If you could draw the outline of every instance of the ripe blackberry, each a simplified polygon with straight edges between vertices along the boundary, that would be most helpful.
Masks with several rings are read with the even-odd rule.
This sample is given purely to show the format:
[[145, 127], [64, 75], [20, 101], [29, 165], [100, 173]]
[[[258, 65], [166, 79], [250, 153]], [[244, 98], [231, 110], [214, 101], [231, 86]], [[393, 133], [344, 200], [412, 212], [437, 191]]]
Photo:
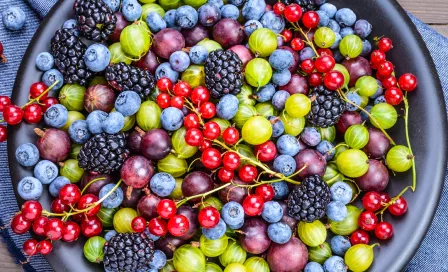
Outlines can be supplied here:
[[307, 12], [308, 11], [312, 11], [316, 10], [316, 7], [313, 0], [296, 0], [296, 2], [302, 9], [303, 13]]
[[155, 87], [155, 78], [149, 71], [141, 69], [136, 67], [130, 66], [124, 63], [120, 63], [109, 66], [106, 70], [105, 76], [109, 84], [115, 89], [119, 91], [126, 90], [130, 90], [138, 93], [140, 97], [144, 100], [148, 98]]
[[75, 34], [75, 30], [65, 28], [57, 31], [53, 37], [51, 43], [51, 51], [55, 60], [55, 64], [58, 69], [64, 76], [65, 83], [73, 84], [78, 83], [81, 85], [87, 85], [93, 74], [90, 70], [88, 70], [84, 61], [83, 57], [87, 47]]
[[218, 50], [212, 51], [207, 58], [205, 64], [205, 73], [206, 77], [205, 79], [206, 87], [210, 90], [212, 98], [219, 98], [227, 94], [232, 94], [236, 95], [240, 92], [243, 83], [242, 62], [236, 53], [230, 50], [225, 51], [219, 48]]
[[329, 186], [326, 183], [319, 175], [310, 175], [302, 181], [301, 185], [297, 186], [289, 195], [287, 204], [288, 208], [288, 214], [297, 220], [307, 222], [312, 222], [321, 218], [325, 215], [327, 205], [331, 202], [331, 194]]
[[153, 258], [154, 250], [154, 242], [143, 233], [119, 233], [112, 237], [104, 246], [104, 260], [103, 258], [104, 268], [106, 271], [133, 272], [137, 271], [146, 267]]
[[338, 122], [341, 115], [345, 110], [345, 104], [340, 98], [336, 92], [328, 90], [322, 85], [317, 87], [313, 88], [313, 92], [309, 96], [312, 102], [311, 106], [311, 110], [307, 117], [308, 122], [315, 126], [325, 128], [333, 125]]
[[77, 27], [81, 34], [81, 35], [90, 40], [98, 42], [105, 41], [114, 31], [116, 27], [117, 18], [112, 10], [107, 6], [103, 0], [76, 0], [74, 4], [74, 8], [76, 19], [78, 23]]
[[104, 133], [93, 136], [87, 143], [85, 143], [82, 147], [78, 156], [78, 165], [85, 170], [103, 174], [109, 174], [118, 171], [129, 156], [130, 152], [126, 145], [126, 137], [124, 133], [120, 133], [111, 135]]

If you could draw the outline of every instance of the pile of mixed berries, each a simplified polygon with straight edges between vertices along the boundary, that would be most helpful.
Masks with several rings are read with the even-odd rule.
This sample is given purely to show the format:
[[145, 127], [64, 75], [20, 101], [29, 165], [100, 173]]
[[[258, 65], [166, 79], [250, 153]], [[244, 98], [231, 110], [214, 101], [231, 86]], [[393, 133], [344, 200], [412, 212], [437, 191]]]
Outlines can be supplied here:
[[[42, 125], [44, 129], [35, 128], [37, 143], [22, 143], [16, 150], [17, 162], [34, 173], [18, 182], [17, 192], [25, 202], [11, 222], [12, 231], [21, 235], [32, 229], [35, 238], [24, 242], [23, 249], [28, 256], [49, 254], [57, 241], [74, 242], [82, 235], [88, 238], [83, 253], [90, 262], [103, 264], [105, 271], [226, 271], [294, 271], [319, 272], [366, 271], [373, 263], [375, 241], [388, 240], [393, 236], [393, 226], [382, 218], [384, 211], [398, 217], [408, 211], [404, 193], [416, 187], [414, 158], [408, 136], [404, 145], [396, 144], [386, 131], [396, 125], [399, 117], [396, 106], [404, 109], [404, 133], [408, 134], [408, 93], [417, 89], [417, 78], [411, 74], [396, 75], [386, 53], [393, 49], [392, 40], [386, 37], [369, 38], [373, 26], [346, 7], [339, 9], [324, 0], [282, 0], [270, 6], [263, 0], [229, 0], [225, 6], [222, 0], [147, 1], [127, 0], [74, 0], [75, 19], [68, 20], [52, 37], [49, 52], [40, 53], [36, 59], [37, 68], [44, 72], [41, 81], [30, 86], [30, 101], [22, 107], [13, 104], [8, 97], [0, 96], [0, 108], [5, 123], [11, 126], [24, 122]], [[411, 169], [413, 173], [413, 182], [395, 197], [386, 193], [390, 172], [404, 172]], [[38, 201], [46, 188], [54, 199], [46, 211]], [[6, 141], [6, 127], [0, 126], [0, 141]], [[357, 198], [362, 199], [362, 208], [354, 205]], [[15, 18], [2, 16], [6, 25]]]

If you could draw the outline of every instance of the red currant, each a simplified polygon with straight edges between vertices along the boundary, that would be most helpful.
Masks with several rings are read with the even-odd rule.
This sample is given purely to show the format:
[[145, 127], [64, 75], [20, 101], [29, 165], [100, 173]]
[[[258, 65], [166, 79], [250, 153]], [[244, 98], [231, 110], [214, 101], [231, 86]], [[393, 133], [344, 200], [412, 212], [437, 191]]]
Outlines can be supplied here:
[[42, 206], [38, 201], [32, 200], [28, 200], [22, 205], [21, 209], [21, 213], [25, 219], [29, 221], [33, 221], [40, 217], [42, 213]]
[[66, 242], [72, 242], [76, 241], [79, 237], [81, 232], [81, 229], [79, 225], [75, 222], [65, 222], [64, 225], [62, 236], [62, 240]]
[[85, 208], [90, 208], [85, 214], [88, 216], [93, 216], [97, 214], [100, 210], [101, 209], [101, 205], [95, 203], [100, 200], [99, 199], [96, 195], [90, 194], [86, 194], [81, 197], [77, 205], [78, 210], [87, 209]]
[[7, 96], [0, 96], [0, 112], [3, 112], [6, 106], [11, 105], [11, 99]]
[[333, 51], [332, 53], [331, 49], [327, 48], [318, 48], [317, 51], [320, 57], [327, 56], [333, 57]]
[[320, 56], [322, 57], [318, 57], [315, 62], [315, 67], [318, 72], [322, 73], [326, 73], [330, 71], [334, 68], [336, 63], [334, 58], [330, 56]]
[[305, 47], [305, 44], [303, 40], [299, 38], [295, 38], [293, 39], [292, 39], [290, 44], [292, 49], [296, 51], [300, 51], [301, 50]]
[[277, 154], [276, 146], [272, 141], [268, 141], [260, 145], [255, 146], [254, 151], [255, 154], [259, 161], [264, 162], [268, 162], [273, 161]]
[[218, 172], [218, 177], [222, 182], [226, 183], [232, 181], [232, 180], [234, 177], [234, 171], [232, 170], [228, 170], [224, 168], [221, 168]]
[[51, 204], [51, 210], [56, 213], [63, 213], [64, 211], [68, 211], [70, 207], [67, 205], [63, 204], [60, 198], [57, 198], [53, 200]]
[[203, 118], [208, 119], [212, 118], [215, 116], [216, 112], [216, 108], [214, 104], [210, 102], [205, 102], [200, 106], [199, 110]]
[[134, 218], [131, 223], [132, 230], [138, 233], [140, 233], [144, 231], [146, 227], [146, 221], [142, 216], [138, 216]]
[[209, 169], [214, 169], [218, 168], [221, 164], [222, 161], [221, 154], [217, 149], [210, 147], [203, 151], [201, 158], [201, 160], [204, 166]]
[[379, 64], [385, 61], [386, 60], [386, 56], [385, 53], [379, 50], [374, 50], [371, 54], [371, 59], [372, 64]]
[[3, 142], [7, 140], [7, 128], [5, 126], [1, 125], [0, 126], [0, 142]]
[[323, 75], [320, 73], [314, 72], [309, 75], [308, 81], [310, 86], [315, 87], [319, 86], [323, 84]]
[[400, 89], [396, 87], [392, 87], [392, 88], [387, 89], [384, 95], [387, 103], [394, 106], [399, 105], [403, 100], [403, 93]]
[[264, 202], [266, 202], [271, 200], [274, 198], [275, 192], [273, 188], [270, 184], [263, 184], [261, 185], [256, 187], [255, 192], [255, 194], [263, 198]]
[[257, 195], [248, 195], [244, 200], [242, 205], [243, 207], [244, 212], [249, 216], [257, 216], [261, 214], [263, 209], [264, 203], [263, 199], [261, 196]]
[[172, 82], [169, 78], [163, 77], [157, 81], [157, 85], [158, 89], [162, 92], [167, 92], [171, 91], [173, 87], [173, 83]]
[[378, 219], [374, 212], [370, 211], [363, 211], [360, 215], [358, 219], [358, 224], [360, 228], [366, 231], [373, 231], [378, 223]]
[[357, 230], [351, 234], [350, 238], [350, 242], [352, 246], [359, 244], [369, 244], [370, 240], [369, 234], [365, 231], [361, 230]]
[[385, 192], [381, 192], [379, 193], [381, 200], [381, 206], [384, 206], [388, 204], [391, 200], [390, 196]]
[[372, 191], [370, 191], [365, 194], [362, 199], [362, 204], [364, 208], [368, 211], [372, 211], [374, 212], [380, 209], [382, 205], [381, 201], [381, 197], [379, 193]]
[[392, 40], [386, 37], [384, 37], [379, 40], [377, 45], [378, 45], [379, 50], [383, 52], [387, 52], [391, 50], [393, 47]]
[[219, 125], [215, 122], [208, 122], [204, 124], [204, 129], [203, 134], [204, 132], [204, 137], [210, 140], [214, 140], [218, 138], [221, 134], [221, 130]]
[[401, 196], [393, 202], [388, 208], [389, 212], [393, 215], [397, 216], [401, 216], [406, 213], [408, 205], [407, 206], [407, 201], [402, 197]]
[[258, 172], [255, 166], [247, 164], [247, 165], [242, 166], [240, 170], [238, 171], [238, 175], [242, 181], [249, 183], [253, 182], [257, 177], [258, 173]]
[[396, 87], [397, 85], [397, 79], [393, 76], [392, 75], [388, 77], [382, 81], [382, 84], [385, 89], [390, 89], [388, 88]]
[[301, 67], [304, 72], [308, 74], [312, 73], [313, 72], [315, 68], [315, 64], [313, 60], [311, 59], [306, 59], [308, 60], [304, 60], [301, 64]]
[[215, 208], [211, 206], [208, 206], [199, 211], [198, 218], [199, 224], [203, 227], [207, 229], [215, 227], [219, 222], [220, 220], [220, 215], [219, 211]]
[[202, 130], [200, 130], [196, 128], [188, 129], [185, 135], [185, 140], [188, 145], [192, 146], [196, 146], [196, 147], [200, 146], [204, 139], [204, 137], [201, 131]]
[[151, 234], [158, 236], [164, 236], [166, 235], [168, 231], [168, 227], [166, 221], [165, 221], [161, 218], [157, 217], [150, 220], [148, 225], [148, 229]]
[[212, 142], [210, 140], [204, 139], [200, 146], [199, 145], [199, 150], [203, 152], [205, 150], [211, 147], [212, 146]]
[[291, 4], [287, 6], [286, 6], [283, 13], [286, 20], [292, 23], [298, 22], [302, 17], [302, 10], [300, 6], [296, 4]]
[[383, 77], [388, 77], [393, 73], [394, 69], [394, 67], [392, 63], [388, 61], [384, 61], [386, 62], [382, 62], [378, 67], [378, 69], [377, 74]]
[[15, 214], [11, 222], [11, 228], [14, 233], [19, 234], [23, 234], [27, 232], [31, 227], [32, 224], [31, 221], [26, 220], [24, 216], [21, 214]]
[[[47, 87], [43, 82], [36, 82], [30, 86], [30, 90], [29, 94], [31, 98], [36, 98], [46, 91]], [[40, 98], [41, 99], [45, 99], [47, 96], [48, 98], [48, 93], [47, 93]]]
[[281, 2], [276, 2], [278, 3], [274, 4], [273, 9], [274, 13], [278, 15], [282, 15], [284, 11], [286, 6], [285, 5], [285, 4]]
[[81, 197], [81, 191], [77, 185], [73, 184], [65, 184], [61, 189], [59, 195], [59, 197], [64, 205], [72, 205], [77, 204]]
[[206, 88], [202, 86], [197, 86], [199, 87], [194, 88], [191, 94], [191, 99], [193, 103], [199, 105], [203, 103], [208, 102], [210, 98], [210, 93], [207, 88]]
[[240, 137], [239, 132], [236, 128], [232, 127], [228, 127], [228, 128], [224, 130], [222, 137], [223, 137], [224, 142], [230, 145], [233, 145], [237, 143]]
[[51, 252], [53, 248], [52, 243], [48, 240], [43, 240], [38, 243], [36, 250], [37, 252], [43, 255], [47, 255], [47, 254], [51, 253]]
[[237, 169], [240, 165], [240, 156], [235, 152], [228, 152], [224, 154], [223, 159], [223, 165], [226, 170], [233, 171]]
[[393, 227], [390, 223], [386, 222], [379, 222], [375, 229], [375, 236], [379, 239], [383, 240], [387, 240], [391, 238], [393, 235]]
[[192, 113], [189, 113], [184, 119], [184, 125], [187, 130], [193, 128], [199, 128], [200, 126], [199, 118], [196, 114]]
[[103, 228], [101, 222], [97, 216], [92, 216], [82, 221], [81, 226], [81, 231], [84, 236], [89, 238], [95, 236], [99, 235], [102, 231]]
[[27, 106], [26, 106], [24, 110], [24, 117], [25, 121], [31, 124], [35, 124], [41, 121], [41, 120], [43, 116], [43, 112], [41, 106], [37, 104], [31, 104]]
[[183, 97], [179, 96], [175, 96], [171, 98], [170, 106], [171, 105], [173, 107], [180, 109], [184, 106], [184, 101]]
[[157, 103], [160, 108], [164, 109], [169, 107], [171, 103], [171, 98], [169, 94], [165, 93], [161, 93], [157, 96], [156, 101]]
[[303, 13], [302, 22], [305, 27], [310, 29], [315, 28], [317, 27], [320, 21], [320, 17], [319, 16], [316, 12], [312, 11], [309, 11], [304, 14]]
[[34, 239], [30, 239], [26, 241], [25, 241], [23, 245], [23, 250], [26, 255], [31, 256], [35, 255], [37, 253], [37, 249], [38, 241]]
[[19, 124], [22, 120], [24, 114], [23, 110], [19, 107], [15, 105], [9, 105], [7, 106], [6, 106], [3, 112], [3, 117], [5, 122], [9, 125], [15, 125]]
[[192, 91], [191, 87], [190, 86], [187, 82], [180, 81], [174, 85], [174, 94], [177, 96], [185, 97], [189, 97]]
[[189, 222], [188, 218], [183, 215], [179, 214], [180, 215], [176, 215], [169, 220], [168, 223], [168, 230], [170, 234], [176, 237], [182, 236], [186, 234], [188, 232], [189, 228]]
[[401, 89], [402, 89], [409, 92], [414, 91], [416, 88], [418, 83], [417, 79], [414, 75], [410, 73], [406, 73], [401, 76], [398, 81]]
[[43, 112], [46, 112], [48, 108], [49, 108], [54, 105], [59, 103], [59, 102], [56, 98], [52, 97], [48, 97], [46, 98], [42, 101], [43, 105], [42, 108]]
[[176, 205], [174, 201], [169, 199], [162, 199], [157, 206], [157, 211], [160, 216], [165, 219], [169, 219], [175, 215], [177, 210]]
[[341, 72], [333, 70], [325, 75], [324, 80], [324, 85], [330, 90], [336, 91], [344, 85], [344, 80], [345, 82], [344, 76]]
[[4, 54], [4, 48], [2, 43], [0, 41], [0, 63], [7, 63], [8, 60], [7, 59], [5, 55]]
[[33, 224], [32, 228], [34, 233], [41, 236], [45, 235], [45, 226], [48, 221], [48, 218], [43, 216], [40, 216], [40, 217], [36, 219], [33, 223]]
[[48, 239], [53, 240], [60, 240], [62, 237], [64, 226], [64, 224], [62, 220], [58, 218], [52, 218], [51, 217], [45, 226], [45, 234]]
[[291, 30], [287, 29], [284, 29], [280, 34], [282, 37], [284, 41], [284, 42], [288, 42], [291, 41], [293, 35]]

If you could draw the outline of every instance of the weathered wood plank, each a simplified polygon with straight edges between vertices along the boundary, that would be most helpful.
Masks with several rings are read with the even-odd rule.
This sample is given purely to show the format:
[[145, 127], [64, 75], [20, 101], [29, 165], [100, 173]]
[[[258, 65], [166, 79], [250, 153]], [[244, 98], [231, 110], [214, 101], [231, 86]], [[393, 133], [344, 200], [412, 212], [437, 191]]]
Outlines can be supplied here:
[[0, 245], [0, 271], [17, 272], [23, 272], [23, 270], [20, 265], [16, 264], [10, 254], [6, 247], [6, 244], [2, 243]]
[[423, 21], [428, 24], [448, 24], [448, 0], [397, 0], [405, 9], [413, 14]]

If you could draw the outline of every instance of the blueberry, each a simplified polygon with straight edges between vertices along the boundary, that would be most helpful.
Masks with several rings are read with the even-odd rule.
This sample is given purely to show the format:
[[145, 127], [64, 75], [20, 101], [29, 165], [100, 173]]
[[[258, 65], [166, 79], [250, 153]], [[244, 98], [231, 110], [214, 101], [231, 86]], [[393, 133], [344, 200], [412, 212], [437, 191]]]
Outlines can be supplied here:
[[338, 201], [333, 201], [329, 203], [326, 209], [326, 213], [329, 219], [336, 222], [340, 222], [344, 220], [346, 218], [348, 211], [347, 212], [347, 207], [342, 202]]
[[170, 55], [169, 61], [171, 66], [173, 69], [174, 70], [178, 72], [182, 72], [186, 70], [189, 66], [190, 64], [190, 60], [189, 56], [186, 52], [182, 51], [176, 51]]
[[39, 156], [40, 156], [39, 152], [37, 148], [34, 144], [30, 143], [26, 143], [21, 145], [16, 149], [15, 156], [19, 164], [26, 167], [33, 166], [39, 161]]
[[341, 34], [337, 33], [335, 33], [335, 42], [333, 44], [330, 48], [330, 49], [334, 49], [339, 48], [340, 42], [342, 41], [342, 37]]
[[84, 61], [88, 69], [89, 69], [94, 72], [100, 72], [106, 69], [106, 68], [109, 64], [111, 59], [111, 55], [109, 50], [105, 45], [101, 44], [91, 44], [87, 49], [84, 55]]
[[367, 38], [371, 33], [372, 31], [372, 26], [367, 20], [361, 19], [355, 22], [354, 30], [355, 34], [362, 38], [363, 39]]
[[377, 97], [374, 101], [374, 105], [376, 105], [382, 103], [386, 103], [386, 100], [384, 95], [381, 95]]
[[137, 0], [123, 0], [122, 7], [121, 11], [126, 20], [130, 22], [133, 22], [139, 19], [142, 15], [142, 11], [143, 11], [142, 7], [138, 2]]
[[327, 0], [314, 0], [314, 4], [319, 6], [320, 5], [324, 4], [324, 2], [325, 4]]
[[[332, 50], [334, 59], [335, 59], [335, 61], [339, 63], [343, 61], [345, 58], [340, 51], [341, 50], [336, 49], [334, 50]], [[340, 34], [338, 33], [335, 34], [339, 34], [339, 36], [340, 38]]]
[[230, 201], [223, 206], [221, 210], [221, 218], [223, 219], [226, 224], [234, 226], [244, 223], [244, 211], [242, 205], [234, 201]]
[[228, 120], [232, 119], [236, 114], [238, 110], [239, 105], [239, 101], [237, 97], [233, 95], [229, 94], [227, 94], [222, 97], [219, 101], [216, 106], [216, 113], [218, 117], [223, 119]]
[[58, 81], [58, 82], [53, 88], [53, 90], [57, 90], [61, 88], [63, 86], [64, 82], [63, 75], [56, 69], [50, 69], [43, 74], [42, 78], [42, 82], [47, 86], [51, 86]]
[[34, 171], [34, 177], [38, 179], [42, 184], [50, 184], [58, 175], [59, 171], [57, 165], [50, 161], [46, 160], [42, 160], [35, 166]]
[[326, 3], [321, 6], [320, 6], [319, 10], [326, 12], [326, 13], [329, 18], [334, 18], [335, 15], [337, 11], [337, 9], [335, 5], [328, 3]]
[[230, 229], [237, 230], [241, 228], [242, 228], [243, 224], [244, 226], [244, 221], [240, 222], [239, 224], [233, 225], [227, 225]]
[[218, 22], [221, 18], [221, 10], [216, 6], [218, 5], [209, 4], [205, 4], [199, 8], [198, 11], [199, 21], [201, 25], [206, 26], [212, 26]]
[[350, 240], [346, 237], [340, 236], [334, 236], [331, 240], [330, 244], [333, 253], [339, 256], [344, 256], [346, 252], [351, 246]]
[[200, 45], [196, 45], [191, 48], [189, 54], [190, 59], [193, 64], [197, 64], [201, 65], [204, 64], [208, 56], [208, 52], [206, 48]]
[[284, 132], [284, 125], [282, 121], [279, 117], [274, 116], [270, 116], [267, 118], [270, 122], [271, 120], [272, 128], [272, 137], [277, 137], [281, 136]]
[[149, 232], [148, 228], [145, 228], [144, 232], [148, 237], [149, 238], [154, 241], [156, 241], [160, 239], [160, 236], [153, 235], [153, 234]]
[[198, 14], [196, 10], [192, 7], [187, 5], [179, 7], [176, 11], [175, 16], [176, 25], [180, 27], [189, 29], [194, 27], [197, 24], [198, 20]]
[[39, 54], [38, 55], [36, 58], [36, 65], [39, 70], [43, 71], [47, 71], [54, 67], [54, 58], [50, 53], [46, 52], [43, 52]]
[[105, 240], [108, 241], [118, 233], [114, 230], [111, 230], [107, 232], [106, 233], [104, 237]]
[[102, 124], [102, 127], [103, 131], [109, 134], [114, 134], [119, 132], [124, 126], [124, 116], [119, 112], [110, 112], [107, 117]]
[[305, 127], [300, 137], [301, 139], [306, 145], [311, 146], [313, 147], [318, 145], [321, 141], [321, 136], [319, 132], [316, 128], [312, 127]]
[[291, 72], [287, 69], [283, 70], [279, 70], [275, 71], [274, 72], [272, 76], [272, 82], [278, 86], [284, 86], [288, 84], [291, 79]]
[[183, 124], [183, 120], [184, 116], [181, 110], [178, 109], [174, 107], [169, 107], [163, 110], [160, 118], [162, 126], [165, 130], [171, 131], [175, 131], [179, 129]]
[[291, 52], [281, 49], [277, 49], [270, 55], [269, 60], [270, 65], [276, 70], [283, 70], [288, 69], [292, 66], [294, 62], [294, 58]]
[[71, 124], [68, 130], [69, 135], [71, 140], [75, 143], [79, 144], [83, 144], [87, 142], [91, 136], [91, 134], [88, 128], [87, 122], [84, 120], [77, 120]]
[[370, 55], [372, 51], [372, 45], [369, 40], [363, 40], [362, 43], [362, 49], [361, 56], [367, 57], [370, 56]]
[[287, 134], [285, 134], [278, 139], [276, 144], [277, 150], [280, 154], [285, 155], [294, 156], [298, 154], [301, 149], [301, 145], [299, 140], [295, 137], [291, 135]]
[[304, 47], [299, 53], [299, 58], [302, 63], [305, 60], [311, 59], [315, 57], [316, 55], [312, 48], [310, 47]]
[[158, 80], [161, 78], [165, 77], [171, 80], [171, 82], [177, 82], [177, 81], [179, 77], [179, 73], [173, 70], [171, 67], [170, 63], [166, 62], [161, 64], [156, 68], [155, 75], [156, 79]]
[[317, 145], [316, 150], [320, 153], [325, 157], [327, 161], [329, 161], [334, 157], [336, 150], [334, 149], [334, 145], [326, 140], [323, 140]]
[[284, 41], [283, 37], [279, 36], [277, 36], [277, 48], [279, 48], [283, 46], [284, 42]]
[[165, 266], [167, 259], [167, 258], [164, 252], [160, 250], [155, 250], [153, 254], [152, 260], [148, 264], [150, 268], [155, 269], [161, 269]]
[[77, 21], [74, 19], [70, 19], [66, 21], [65, 21], [62, 27], [63, 28], [72, 29], [76, 29], [77, 27]]
[[256, 30], [260, 28], [263, 28], [263, 25], [257, 20], [249, 20], [245, 22], [244, 27], [244, 31], [247, 36], [249, 36]]
[[304, 269], [304, 272], [324, 272], [322, 265], [316, 262], [308, 262]]
[[272, 187], [274, 191], [274, 199], [276, 200], [280, 200], [284, 199], [288, 196], [289, 192], [289, 188], [287, 183], [284, 181], [279, 181], [281, 182], [276, 182], [271, 184]]
[[331, 197], [332, 201], [339, 201], [343, 203], [344, 204], [349, 204], [351, 200], [353, 195], [353, 191], [351, 187], [346, 183], [341, 181], [339, 181], [335, 183], [330, 187]]
[[327, 27], [330, 22], [330, 18], [326, 12], [321, 10], [317, 10], [316, 12], [319, 16], [319, 22], [318, 27]]
[[[124, 197], [123, 190], [119, 187], [118, 187], [100, 204], [105, 208], [110, 208], [110, 209], [119, 207], [123, 201]], [[107, 184], [101, 188], [99, 195], [100, 200], [101, 199], [113, 189], [116, 185], [117, 184]]]
[[296, 163], [295, 159], [291, 156], [287, 155], [281, 155], [277, 157], [276, 157], [273, 163], [273, 168], [275, 171], [280, 173], [286, 176], [288, 176], [292, 175], [295, 171], [296, 167]]
[[259, 88], [258, 91], [255, 95], [257, 101], [260, 102], [265, 102], [270, 101], [276, 92], [275, 86], [272, 84], [268, 84], [264, 86]]
[[103, 0], [103, 1], [113, 12], [117, 12], [119, 10], [121, 2], [120, 0]]
[[116, 111], [120, 113], [124, 116], [131, 116], [135, 114], [139, 110], [141, 103], [141, 99], [139, 95], [135, 92], [133, 91], [122, 91], [118, 96], [115, 102], [115, 107]]
[[24, 11], [19, 7], [11, 7], [2, 12], [2, 14], [3, 22], [6, 28], [10, 30], [19, 30], [23, 27], [26, 22], [26, 15]]
[[52, 127], [59, 128], [63, 127], [66, 123], [68, 119], [68, 111], [63, 105], [59, 104], [56, 104], [47, 109], [47, 110], [44, 115], [44, 120], [47, 125]]
[[61, 176], [59, 176], [50, 183], [49, 187], [49, 191], [52, 196], [56, 198], [59, 196], [59, 193], [62, 187], [66, 185], [71, 183], [69, 179], [65, 177]]
[[43, 190], [43, 187], [41, 182], [37, 179], [33, 177], [24, 177], [18, 184], [18, 190], [17, 188], [18, 193], [22, 199], [27, 200], [35, 200], [39, 199], [42, 194]]
[[263, 27], [267, 28], [271, 30], [275, 33], [278, 34], [284, 30], [285, 26], [285, 22], [282, 16], [276, 14], [272, 11], [268, 11], [261, 17], [260, 22], [263, 26]]
[[151, 31], [151, 32], [156, 33], [163, 29], [167, 28], [167, 24], [165, 20], [156, 12], [151, 12], [147, 15], [146, 20], [146, 22], [149, 27]]
[[343, 27], [347, 27], [352, 26], [355, 24], [356, 20], [356, 15], [351, 9], [347, 8], [342, 8], [336, 12], [335, 17], [336, 21]]
[[290, 97], [290, 94], [286, 91], [282, 90], [278, 90], [273, 96], [272, 99], [272, 103], [273, 107], [277, 110], [282, 111], [285, 107], [286, 100]]
[[350, 35], [354, 35], [355, 33], [354, 29], [350, 27], [345, 27], [341, 29], [339, 33], [341, 36], [343, 38]]
[[347, 271], [347, 267], [344, 261], [344, 259], [338, 256], [332, 256], [325, 261], [323, 266], [325, 272], [345, 272]]
[[247, 20], [259, 20], [265, 12], [266, 10], [266, 2], [263, 0], [247, 0], [242, 9], [242, 13], [243, 17]]
[[108, 115], [107, 113], [99, 110], [95, 110], [88, 115], [86, 121], [89, 129], [91, 133], [95, 134], [99, 134], [103, 132], [103, 130], [102, 126]]
[[266, 221], [270, 223], [274, 223], [278, 222], [282, 219], [283, 215], [283, 209], [279, 203], [275, 201], [268, 201], [264, 203], [264, 204], [261, 216]]
[[348, 102], [346, 102], [346, 109], [349, 111], [356, 111], [361, 104], [361, 98], [357, 93], [349, 92], [346, 96], [348, 100], [357, 105], [358, 107]]
[[230, 18], [236, 20], [237, 20], [240, 14], [238, 7], [232, 4], [229, 4], [225, 5], [220, 9], [222, 18]]
[[[362, 110], [360, 114], [363, 122], [364, 121], [365, 121], [369, 119], [369, 116], [363, 111]], [[368, 105], [363, 109], [370, 113], [373, 106], [369, 105]]]
[[207, 229], [206, 228], [202, 228], [202, 232], [205, 237], [210, 240], [216, 240], [221, 238], [225, 234], [226, 230], [226, 224], [223, 220], [222, 217], [219, 222], [215, 227]]
[[219, 9], [224, 6], [224, 4], [223, 0], [208, 0], [207, 3], [210, 4], [214, 5]]
[[335, 20], [331, 19], [330, 19], [328, 24], [327, 26], [335, 33], [339, 33], [341, 29], [339, 25]]
[[175, 15], [176, 11], [175, 9], [171, 9], [165, 13], [164, 17], [163, 17], [166, 23], [166, 25], [169, 29], [170, 28], [176, 27], [175, 19]]
[[290, 239], [292, 235], [292, 231], [290, 227], [285, 223], [281, 222], [277, 222], [269, 225], [268, 228], [267, 232], [269, 237], [272, 242], [279, 244], [283, 244], [287, 243]]
[[244, 4], [245, 1], [243, 0], [228, 0], [228, 4], [229, 3], [238, 7]]
[[174, 178], [169, 174], [164, 172], [159, 172], [161, 173], [157, 173], [151, 178], [150, 183], [150, 187], [154, 194], [161, 197], [165, 197], [169, 195], [174, 191], [176, 184], [176, 182]]

